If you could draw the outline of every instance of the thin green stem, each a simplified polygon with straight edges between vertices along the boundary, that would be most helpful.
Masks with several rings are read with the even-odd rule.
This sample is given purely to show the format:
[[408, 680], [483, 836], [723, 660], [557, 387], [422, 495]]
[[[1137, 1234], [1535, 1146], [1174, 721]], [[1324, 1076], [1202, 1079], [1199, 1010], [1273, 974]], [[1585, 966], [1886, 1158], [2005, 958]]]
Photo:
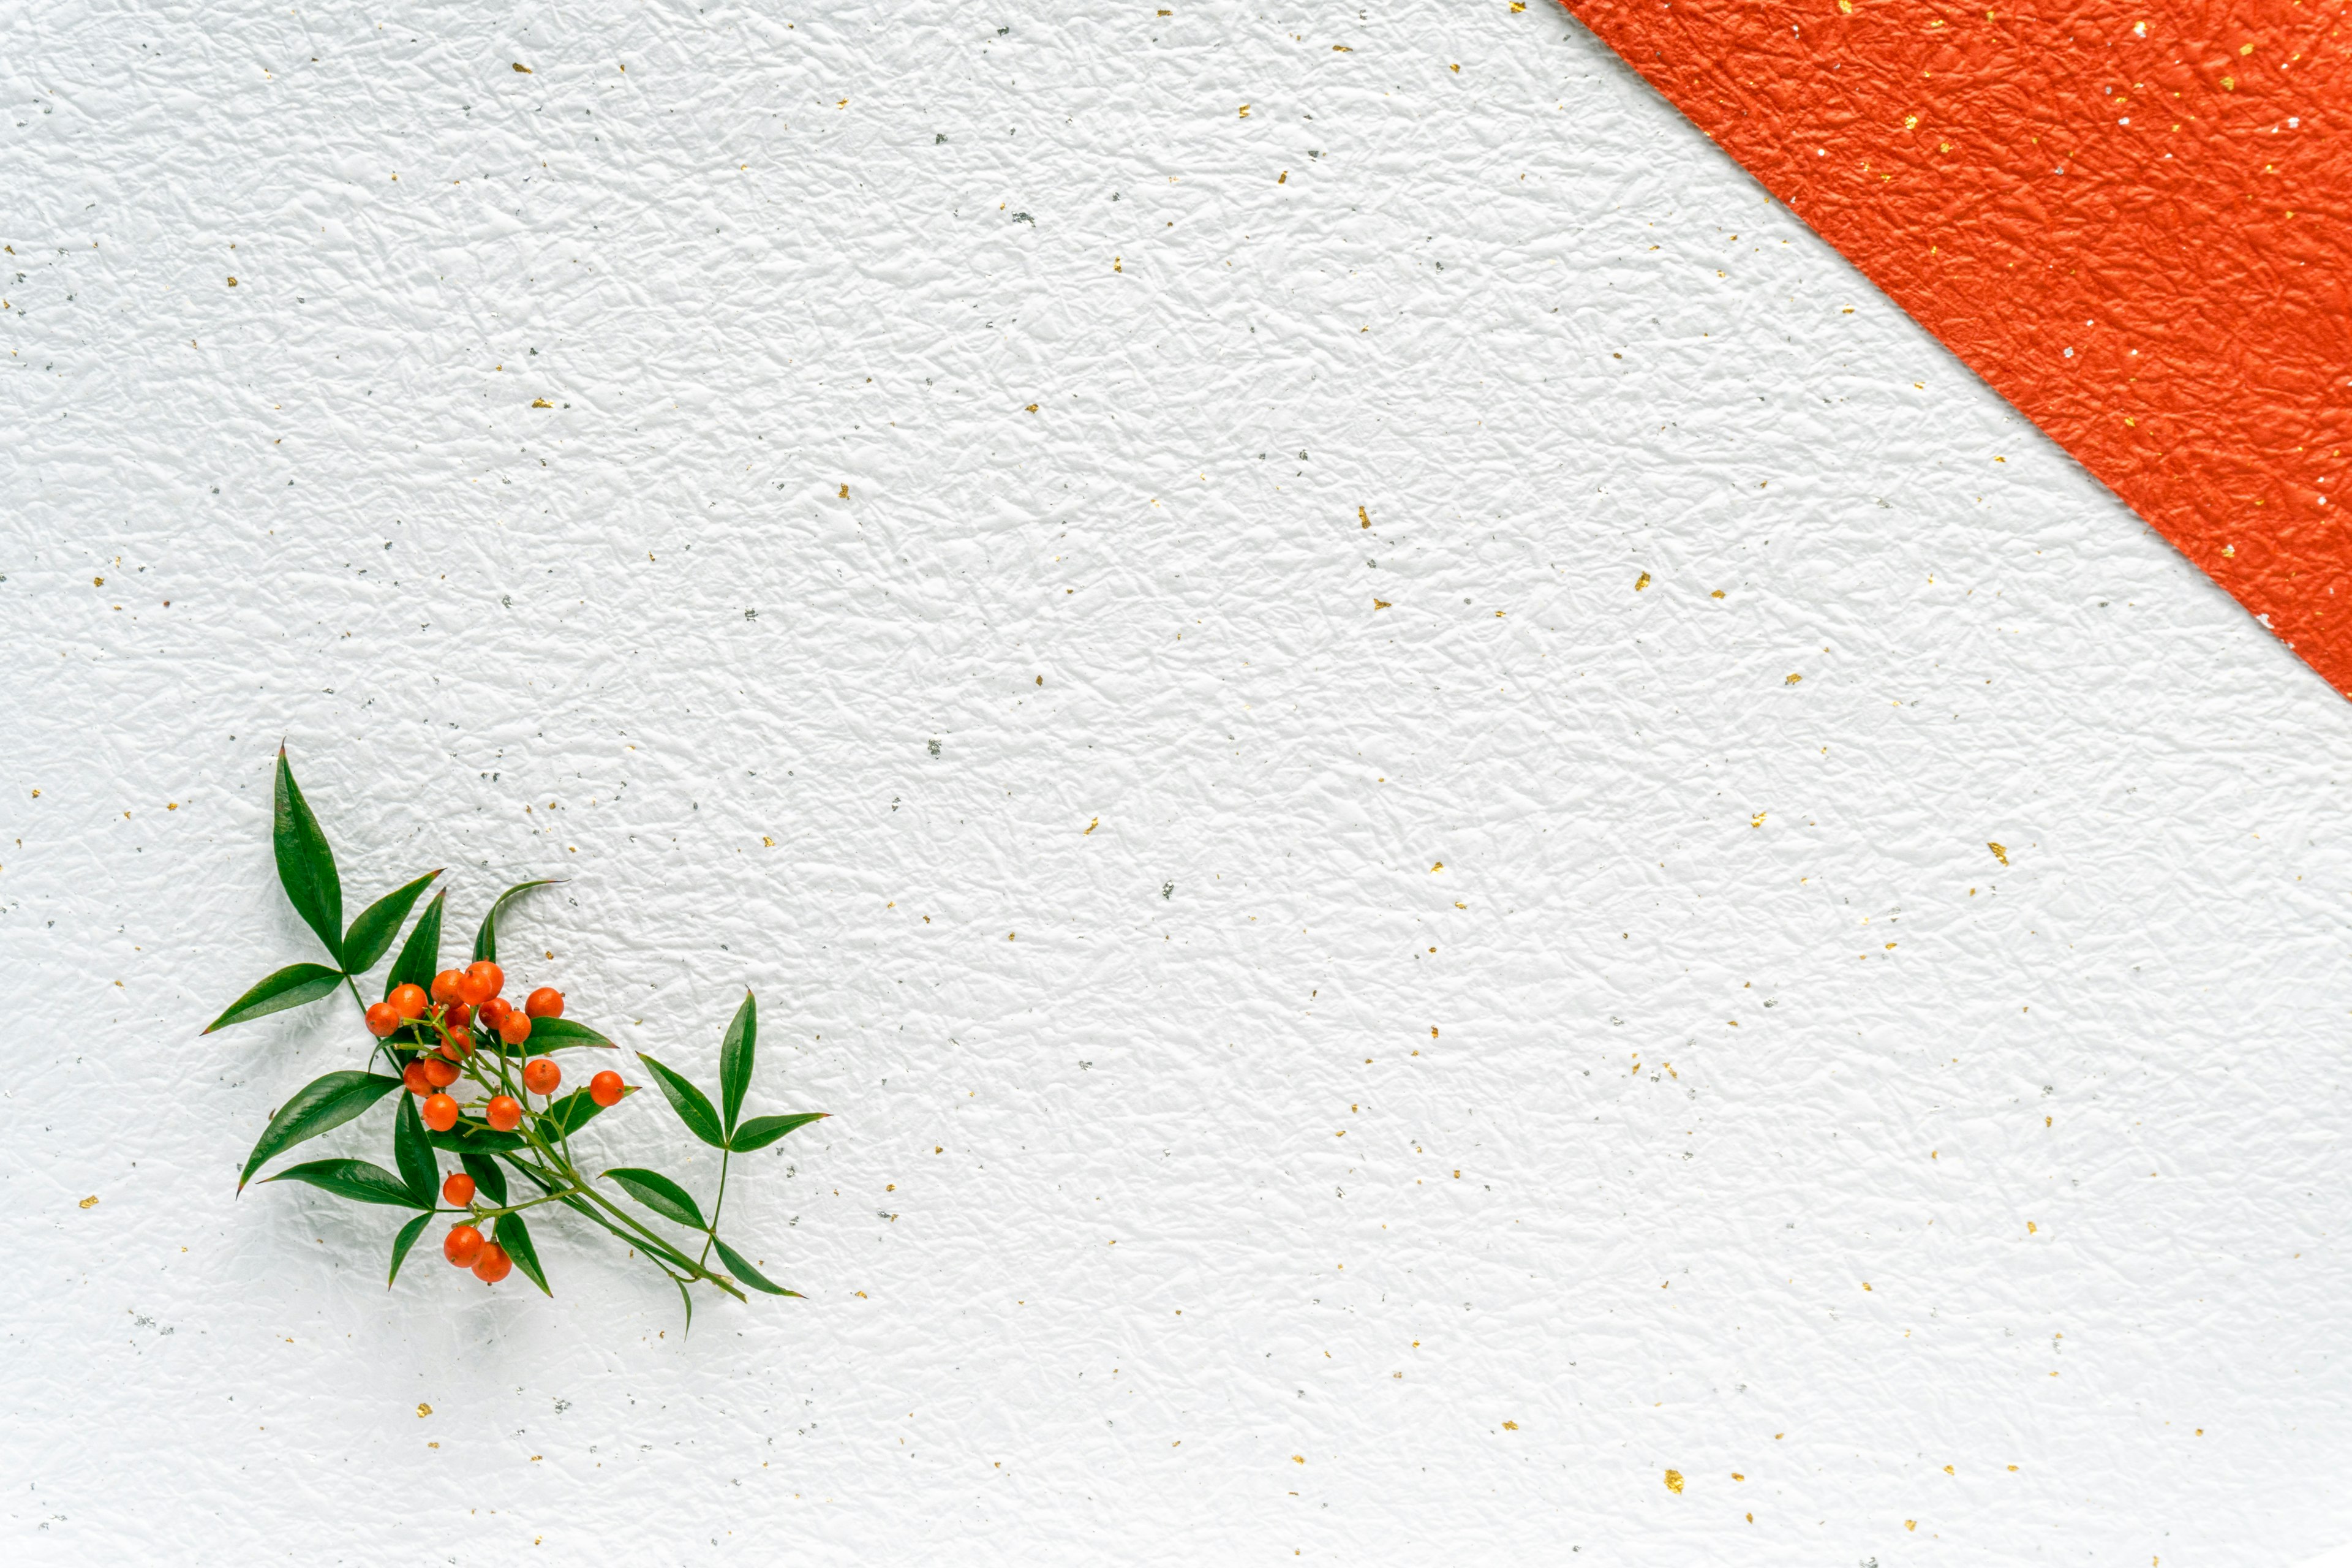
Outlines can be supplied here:
[[705, 1244], [698, 1263], [706, 1264], [715, 1239], [716, 1228], [723, 1208], [731, 1151], [722, 1151], [721, 1176], [714, 1204]]

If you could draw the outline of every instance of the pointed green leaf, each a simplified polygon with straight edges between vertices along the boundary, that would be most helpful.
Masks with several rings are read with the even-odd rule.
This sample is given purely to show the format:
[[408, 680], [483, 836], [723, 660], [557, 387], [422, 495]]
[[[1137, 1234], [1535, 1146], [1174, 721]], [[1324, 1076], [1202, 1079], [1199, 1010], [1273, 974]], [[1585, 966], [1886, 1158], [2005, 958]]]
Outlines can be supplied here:
[[402, 1088], [400, 1078], [344, 1069], [325, 1075], [307, 1085], [277, 1112], [255, 1146], [239, 1177], [240, 1191], [262, 1163], [292, 1145], [336, 1127], [359, 1115], [383, 1095]]
[[733, 1131], [752, 1072], [756, 1043], [756, 1008], [753, 994], [748, 990], [723, 1037], [720, 1069], [721, 1105], [724, 1129], [730, 1133]]
[[388, 1289], [394, 1282], [405, 1257], [433, 1216], [427, 1212], [417, 1215], [404, 1226], [395, 1237], [393, 1245], [387, 1283]]
[[521, 1215], [509, 1213], [494, 1221], [494, 1240], [509, 1254], [517, 1268], [548, 1295], [551, 1293], [530, 1232]]
[[299, 963], [281, 968], [250, 989], [203, 1031], [205, 1035], [234, 1024], [245, 1022], [313, 1001], [332, 992], [342, 981], [338, 970], [314, 963]]
[[525, 892], [542, 886], [551, 885], [559, 879], [542, 879], [517, 884], [500, 894], [485, 915], [475, 942], [473, 955], [475, 961], [497, 961], [497, 926], [499, 916], [509, 903]]
[[427, 1142], [435, 1148], [454, 1152], [499, 1152], [526, 1148], [529, 1142], [517, 1132], [503, 1132], [489, 1128], [478, 1119], [462, 1118], [447, 1131], [426, 1131]]
[[355, 974], [363, 973], [380, 961], [412, 908], [428, 884], [442, 873], [437, 868], [379, 899], [354, 919], [341, 943], [341, 956], [346, 972]]
[[[545, 1136], [566, 1137], [575, 1132], [605, 1109], [593, 1100], [585, 1088], [580, 1088], [551, 1103], [542, 1113], [540, 1123]], [[625, 1086], [624, 1098], [636, 1091], [637, 1086]]]
[[693, 1312], [693, 1302], [686, 1279], [673, 1277], [681, 1295], [685, 1314], [685, 1322], [681, 1335], [682, 1339], [690, 1336], [691, 1323]]
[[460, 1153], [460, 1163], [464, 1169], [475, 1181], [478, 1194], [495, 1207], [503, 1207], [509, 1203], [508, 1187], [503, 1169], [488, 1153], [468, 1151]]
[[429, 1206], [420, 1205], [400, 1177], [369, 1162], [353, 1159], [328, 1159], [294, 1166], [267, 1179], [267, 1183], [291, 1180], [306, 1183], [355, 1201], [403, 1207]]
[[646, 1053], [639, 1053], [640, 1060], [655, 1074], [656, 1081], [689, 1131], [711, 1146], [725, 1149], [727, 1145], [717, 1113], [708, 1099], [697, 1087]]
[[385, 997], [401, 984], [415, 984], [428, 990], [438, 965], [438, 947], [444, 916], [446, 891], [436, 893], [404, 943], [386, 978]]
[[641, 1168], [619, 1168], [604, 1172], [604, 1178], [615, 1182], [639, 1202], [664, 1217], [694, 1229], [706, 1231], [709, 1228], [692, 1196], [674, 1181], [655, 1172]]
[[800, 1127], [825, 1118], [831, 1113], [796, 1113], [754, 1118], [745, 1121], [735, 1131], [730, 1145], [734, 1152], [748, 1152], [768, 1146]]
[[554, 1050], [577, 1047], [617, 1048], [610, 1039], [586, 1026], [562, 1018], [541, 1017], [532, 1020], [531, 1031], [520, 1052], [526, 1056], [542, 1055]]
[[319, 937], [330, 953], [341, 963], [341, 896], [339, 877], [331, 849], [295, 782], [285, 750], [281, 744], [276, 773], [273, 831], [276, 861], [283, 888], [297, 912]]
[[800, 1293], [776, 1285], [769, 1280], [725, 1242], [714, 1237], [713, 1240], [722, 1261], [739, 1282], [767, 1293], [788, 1297], [799, 1297]]
[[425, 1129], [416, 1108], [415, 1096], [403, 1093], [395, 1113], [394, 1143], [395, 1164], [414, 1200], [427, 1207], [433, 1205], [437, 1185], [437, 1163], [425, 1139]]

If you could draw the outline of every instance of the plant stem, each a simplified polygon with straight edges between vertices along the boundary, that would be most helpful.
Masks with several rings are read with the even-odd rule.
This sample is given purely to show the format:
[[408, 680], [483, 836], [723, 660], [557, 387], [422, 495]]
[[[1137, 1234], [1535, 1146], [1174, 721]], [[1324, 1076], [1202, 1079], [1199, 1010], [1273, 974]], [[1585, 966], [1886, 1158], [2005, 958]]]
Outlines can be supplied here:
[[715, 1239], [716, 1228], [722, 1212], [731, 1151], [722, 1151], [721, 1176], [714, 1204], [709, 1229], [706, 1234], [706, 1242], [698, 1263], [706, 1264]]

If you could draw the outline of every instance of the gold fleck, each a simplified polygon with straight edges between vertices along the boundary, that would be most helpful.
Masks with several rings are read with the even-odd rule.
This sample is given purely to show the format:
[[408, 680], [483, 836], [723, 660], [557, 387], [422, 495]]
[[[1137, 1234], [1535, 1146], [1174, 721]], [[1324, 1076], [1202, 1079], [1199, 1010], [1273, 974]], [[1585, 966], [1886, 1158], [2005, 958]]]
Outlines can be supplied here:
[[1638, 577], [1633, 588], [1637, 592], [1644, 591], [1651, 582], [1651, 575], [1646, 572], [1642, 572]]
[[1088, 827], [1082, 832], [1082, 837], [1090, 835], [1098, 825], [1099, 820], [1098, 816], [1091, 820]]
[[1293, 1455], [1293, 1462], [1303, 1466], [1306, 1461], [1303, 1456]]
[[1239, 106], [1237, 118], [1245, 119], [1249, 117], [1251, 106], [1247, 104]]
[[1916, 1521], [1913, 1520], [1906, 1520], [1905, 1524], [1906, 1531], [1916, 1531]]
[[1015, 940], [1017, 933], [1009, 931], [1007, 941], [1011, 942]]
[[551, 408], [553, 405], [544, 398], [536, 398], [530, 406], [535, 408]]
[[1503, 1429], [1515, 1431], [1519, 1429], [1518, 1425], [1515, 1420], [1506, 1420], [1502, 1424]]
[[1441, 872], [1444, 868], [1444, 864], [1442, 860], [1433, 863], [1430, 869], [1432, 873]]
[[93, 586], [102, 586], [105, 579], [101, 576], [93, 576]]
[[530, 68], [518, 62], [512, 64], [511, 68], [514, 72], [524, 74], [534, 74]]
[[1946, 1474], [1949, 1475], [1956, 1474], [1954, 1467], [1948, 1464], [1943, 1468]]
[[1710, 594], [1710, 597], [1717, 599], [1722, 599], [1726, 597], [1725, 591], [1719, 589], [1714, 591]]
[[2005, 867], [2010, 863], [2005, 847], [1999, 843], [1989, 841], [1987, 846], [2000, 863]]
[[1368, 512], [1365, 507], [1360, 505], [1359, 510], [1360, 523], [1361, 528], [1367, 530], [1370, 527]]
[[1744, 1482], [1744, 1475], [1738, 1472], [1731, 1472], [1731, 1479], [1737, 1481]]
[[238, 286], [238, 280], [234, 275], [226, 277], [226, 286], [233, 288]]
[[1375, 611], [1391, 607], [1391, 603], [1375, 598], [1373, 602]]
[[772, 847], [774, 844], [773, 838], [763, 835], [763, 846]]
[[1751, 829], [1760, 828], [1767, 818], [1768, 813], [1764, 812], [1759, 812], [1753, 815], [1751, 818]]
[[432, 1408], [429, 1404], [421, 1402], [416, 1406], [417, 1416], [421, 1419], [429, 1416], [432, 1413]]
[[1800, 673], [1791, 673], [1785, 678], [1784, 684], [1790, 686], [1801, 683], [1803, 678]]
[[100, 1200], [98, 1195], [92, 1194], [79, 1201], [79, 1207], [87, 1210], [97, 1205]]
[[1684, 1491], [1684, 1478], [1677, 1469], [1669, 1468], [1664, 1471], [1664, 1485], [1669, 1491], [1678, 1494]]
[[1034, 403], [1025, 406], [1024, 412], [1036, 413], [1039, 409], [1039, 405]]
[[849, 499], [849, 488], [844, 483], [839, 486], [838, 499]]
[[1869, 1282], [1865, 1281], [1862, 1283], [1862, 1288], [1866, 1291], [1870, 1291], [1874, 1289]]
[[2038, 1233], [2038, 1226], [2035, 1222], [2029, 1220], [2027, 1226], [2030, 1234], [2034, 1234]]

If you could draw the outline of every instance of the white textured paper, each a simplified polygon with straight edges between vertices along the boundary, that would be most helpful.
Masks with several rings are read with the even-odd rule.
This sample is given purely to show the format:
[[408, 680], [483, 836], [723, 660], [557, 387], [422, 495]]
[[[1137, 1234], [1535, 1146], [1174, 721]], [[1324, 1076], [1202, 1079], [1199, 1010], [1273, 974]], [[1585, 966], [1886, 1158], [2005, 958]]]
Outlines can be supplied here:
[[[2346, 1335], [2347, 706], [1548, 5], [947, 6], [205, 7], [17, 0], [5, 12], [0, 609], [8, 647], [0, 868], [7, 1558], [35, 1563], [2273, 1563], [2352, 1537]], [[705, 1079], [742, 985], [766, 1018], [753, 1108], [835, 1112], [737, 1173], [726, 1227], [807, 1301], [706, 1302], [688, 1337], [666, 1282], [562, 1223], [539, 1227], [556, 1298], [456, 1274], [427, 1243], [384, 1292], [393, 1213], [234, 1178], [272, 1107], [365, 1049], [347, 999], [199, 1039], [201, 1026], [268, 969], [317, 954], [273, 882], [268, 765], [283, 736], [341, 859], [349, 907], [443, 865], [461, 939], [505, 883], [560, 873], [509, 928], [512, 980]], [[714, 1163], [645, 1097], [599, 1125], [600, 1159], [664, 1168], [709, 1197]], [[389, 1158], [382, 1112], [313, 1147]]]

